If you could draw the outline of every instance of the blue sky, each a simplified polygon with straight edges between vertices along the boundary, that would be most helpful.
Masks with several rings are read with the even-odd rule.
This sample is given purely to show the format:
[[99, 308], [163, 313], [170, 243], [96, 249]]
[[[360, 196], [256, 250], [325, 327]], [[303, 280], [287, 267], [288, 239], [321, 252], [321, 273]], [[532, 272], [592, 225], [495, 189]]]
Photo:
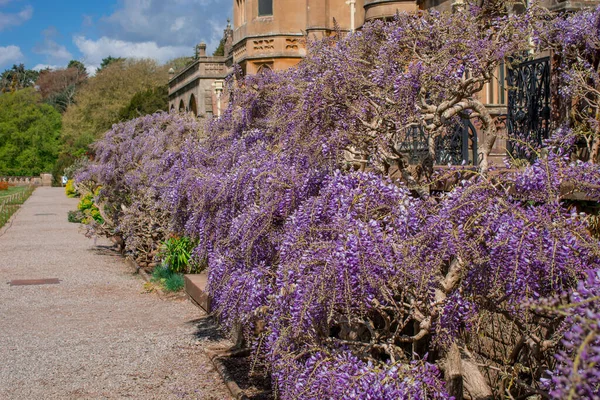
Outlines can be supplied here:
[[99, 65], [102, 59], [110, 55], [117, 57], [145, 57], [164, 62], [176, 57], [193, 55], [195, 45], [203, 40], [208, 44], [208, 50], [212, 52], [217, 46], [231, 12], [233, 0], [0, 0], [0, 71], [22, 62], [27, 68], [64, 67], [72, 58], [81, 61], [93, 72]]

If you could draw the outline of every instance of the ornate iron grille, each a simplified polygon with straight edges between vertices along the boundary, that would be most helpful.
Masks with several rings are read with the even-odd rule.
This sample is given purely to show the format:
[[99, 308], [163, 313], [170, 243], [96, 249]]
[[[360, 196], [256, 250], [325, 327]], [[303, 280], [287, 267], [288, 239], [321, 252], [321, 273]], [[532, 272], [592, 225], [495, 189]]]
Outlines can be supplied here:
[[532, 160], [533, 156], [531, 149], [541, 147], [549, 135], [550, 119], [550, 57], [546, 57], [521, 63], [516, 67], [508, 70], [508, 113], [507, 124], [509, 139], [507, 149], [511, 157]]
[[[456, 165], [460, 165], [464, 162], [468, 164], [477, 165], [478, 156], [477, 155], [477, 131], [469, 119], [462, 119], [453, 123], [448, 126], [445, 134], [436, 138], [436, 163], [440, 165], [445, 165], [449, 164]], [[472, 157], [468, 156], [470, 148], [472, 151]]]
[[429, 155], [428, 144], [428, 136], [421, 126], [413, 126], [408, 129], [405, 139], [396, 145], [396, 150], [400, 153], [407, 155], [409, 164], [418, 164]]
[[[465, 162], [468, 164], [477, 165], [477, 131], [469, 119], [463, 119], [448, 125], [444, 134], [435, 139], [436, 164], [441, 165], [459, 165]], [[418, 164], [429, 155], [428, 144], [429, 137], [425, 132], [423, 128], [419, 126], [415, 126], [410, 128], [404, 140], [397, 145], [396, 149], [398, 152], [406, 155], [410, 164]]]

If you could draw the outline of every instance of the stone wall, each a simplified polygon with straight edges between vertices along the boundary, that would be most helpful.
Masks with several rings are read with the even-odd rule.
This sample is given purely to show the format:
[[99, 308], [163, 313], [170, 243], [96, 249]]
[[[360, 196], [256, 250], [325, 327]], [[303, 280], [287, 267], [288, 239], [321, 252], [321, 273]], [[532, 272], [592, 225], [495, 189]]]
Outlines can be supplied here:
[[52, 174], [43, 174], [38, 177], [16, 177], [0, 176], [0, 182], [7, 182], [11, 185], [20, 186], [52, 186], [53, 178]]

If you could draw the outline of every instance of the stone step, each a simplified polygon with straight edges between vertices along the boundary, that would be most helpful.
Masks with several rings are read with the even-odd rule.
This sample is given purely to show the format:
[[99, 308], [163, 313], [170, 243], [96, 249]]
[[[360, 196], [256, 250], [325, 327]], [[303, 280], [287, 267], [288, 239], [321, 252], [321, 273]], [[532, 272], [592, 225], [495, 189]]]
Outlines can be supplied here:
[[211, 311], [211, 301], [210, 297], [206, 291], [208, 279], [207, 273], [202, 273], [198, 274], [188, 274], [184, 275], [185, 285], [185, 291], [191, 301], [208, 313], [212, 312]]

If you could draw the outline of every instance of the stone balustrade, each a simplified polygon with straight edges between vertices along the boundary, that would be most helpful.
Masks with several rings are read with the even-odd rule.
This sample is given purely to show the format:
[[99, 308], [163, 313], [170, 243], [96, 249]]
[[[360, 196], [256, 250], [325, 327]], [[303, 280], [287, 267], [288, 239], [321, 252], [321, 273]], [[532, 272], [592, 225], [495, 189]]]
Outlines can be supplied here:
[[24, 177], [4, 176], [0, 176], [0, 182], [8, 182], [9, 185], [22, 186], [52, 186], [52, 181], [53, 179], [51, 174], [42, 174], [38, 177]]

